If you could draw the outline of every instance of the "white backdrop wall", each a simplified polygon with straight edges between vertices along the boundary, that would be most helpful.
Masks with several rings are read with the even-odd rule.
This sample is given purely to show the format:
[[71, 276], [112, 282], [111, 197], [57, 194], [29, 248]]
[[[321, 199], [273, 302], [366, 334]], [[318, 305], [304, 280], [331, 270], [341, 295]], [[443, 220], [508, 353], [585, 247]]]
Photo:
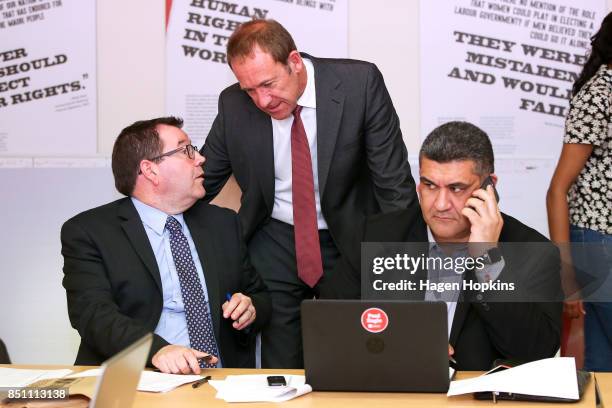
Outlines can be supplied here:
[[[0, 169], [0, 224], [4, 227], [0, 239], [0, 336], [7, 344], [14, 363], [71, 364], [74, 359], [79, 338], [68, 322], [65, 295], [61, 282], [62, 277], [59, 232], [62, 223], [74, 214], [118, 197], [114, 190], [110, 168], [105, 166], [74, 169]], [[136, 120], [164, 115], [164, 0], [99, 0], [97, 4], [98, 82], [98, 154], [103, 157], [109, 157], [116, 136], [122, 128]], [[405, 139], [411, 156], [416, 153], [419, 137], [419, 25], [418, 0], [381, 0], [374, 2], [363, 0], [349, 0], [349, 57], [374, 61], [382, 71], [400, 118]], [[612, 9], [612, 0], [608, 0], [608, 9]]]

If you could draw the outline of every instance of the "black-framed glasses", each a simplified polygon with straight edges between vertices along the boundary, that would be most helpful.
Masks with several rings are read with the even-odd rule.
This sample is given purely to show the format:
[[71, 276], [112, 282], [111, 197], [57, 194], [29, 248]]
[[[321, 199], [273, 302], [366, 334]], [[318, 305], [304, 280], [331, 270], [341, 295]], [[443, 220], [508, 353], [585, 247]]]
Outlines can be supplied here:
[[191, 144], [187, 144], [189, 145], [182, 146], [178, 148], [162, 154], [153, 158], [149, 159], [151, 161], [158, 161], [163, 158], [174, 154], [181, 151], [185, 151], [186, 155], [188, 156], [188, 158], [193, 160], [195, 157], [195, 152], [198, 151], [198, 147]]
[[[158, 161], [165, 157], [169, 156], [181, 151], [184, 151], [190, 160], [195, 159], [195, 152], [198, 151], [198, 147], [194, 145], [189, 144], [170, 151], [150, 159], [147, 160], [152, 161]], [[142, 174], [142, 170], [138, 169], [138, 174]]]

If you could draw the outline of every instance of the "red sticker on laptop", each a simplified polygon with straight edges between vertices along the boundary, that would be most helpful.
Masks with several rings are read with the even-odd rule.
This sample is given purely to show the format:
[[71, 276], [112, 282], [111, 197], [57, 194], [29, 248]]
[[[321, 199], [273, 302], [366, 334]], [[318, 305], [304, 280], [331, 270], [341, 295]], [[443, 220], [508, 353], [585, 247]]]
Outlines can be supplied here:
[[379, 333], [383, 331], [387, 328], [389, 321], [387, 314], [383, 310], [379, 308], [368, 308], [362, 313], [361, 318], [361, 323], [364, 329], [372, 333]]

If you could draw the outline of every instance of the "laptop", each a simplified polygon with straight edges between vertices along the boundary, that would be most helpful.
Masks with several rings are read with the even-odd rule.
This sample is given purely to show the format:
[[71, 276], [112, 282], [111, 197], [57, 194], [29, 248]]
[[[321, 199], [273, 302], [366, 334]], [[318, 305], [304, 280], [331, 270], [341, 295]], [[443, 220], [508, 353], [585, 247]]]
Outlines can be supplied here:
[[96, 390], [89, 406], [91, 408], [111, 408], [128, 407], [132, 406], [141, 374], [146, 364], [147, 359], [152, 343], [153, 335], [149, 333], [142, 338], [103, 363], [101, 367], [103, 371], [96, 384]]
[[415, 392], [447, 392], [449, 385], [448, 341], [447, 332], [447, 308], [445, 302], [374, 301], [360, 300], [304, 300], [301, 307], [303, 348], [306, 381], [315, 391], [380, 391]]

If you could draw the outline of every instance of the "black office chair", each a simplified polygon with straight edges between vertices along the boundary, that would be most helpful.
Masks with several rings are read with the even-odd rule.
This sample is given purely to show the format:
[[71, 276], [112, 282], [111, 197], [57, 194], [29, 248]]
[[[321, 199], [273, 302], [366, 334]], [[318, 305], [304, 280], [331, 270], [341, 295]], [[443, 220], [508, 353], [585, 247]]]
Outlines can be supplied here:
[[11, 364], [10, 358], [8, 352], [8, 351], [3, 341], [0, 338], [0, 364]]

